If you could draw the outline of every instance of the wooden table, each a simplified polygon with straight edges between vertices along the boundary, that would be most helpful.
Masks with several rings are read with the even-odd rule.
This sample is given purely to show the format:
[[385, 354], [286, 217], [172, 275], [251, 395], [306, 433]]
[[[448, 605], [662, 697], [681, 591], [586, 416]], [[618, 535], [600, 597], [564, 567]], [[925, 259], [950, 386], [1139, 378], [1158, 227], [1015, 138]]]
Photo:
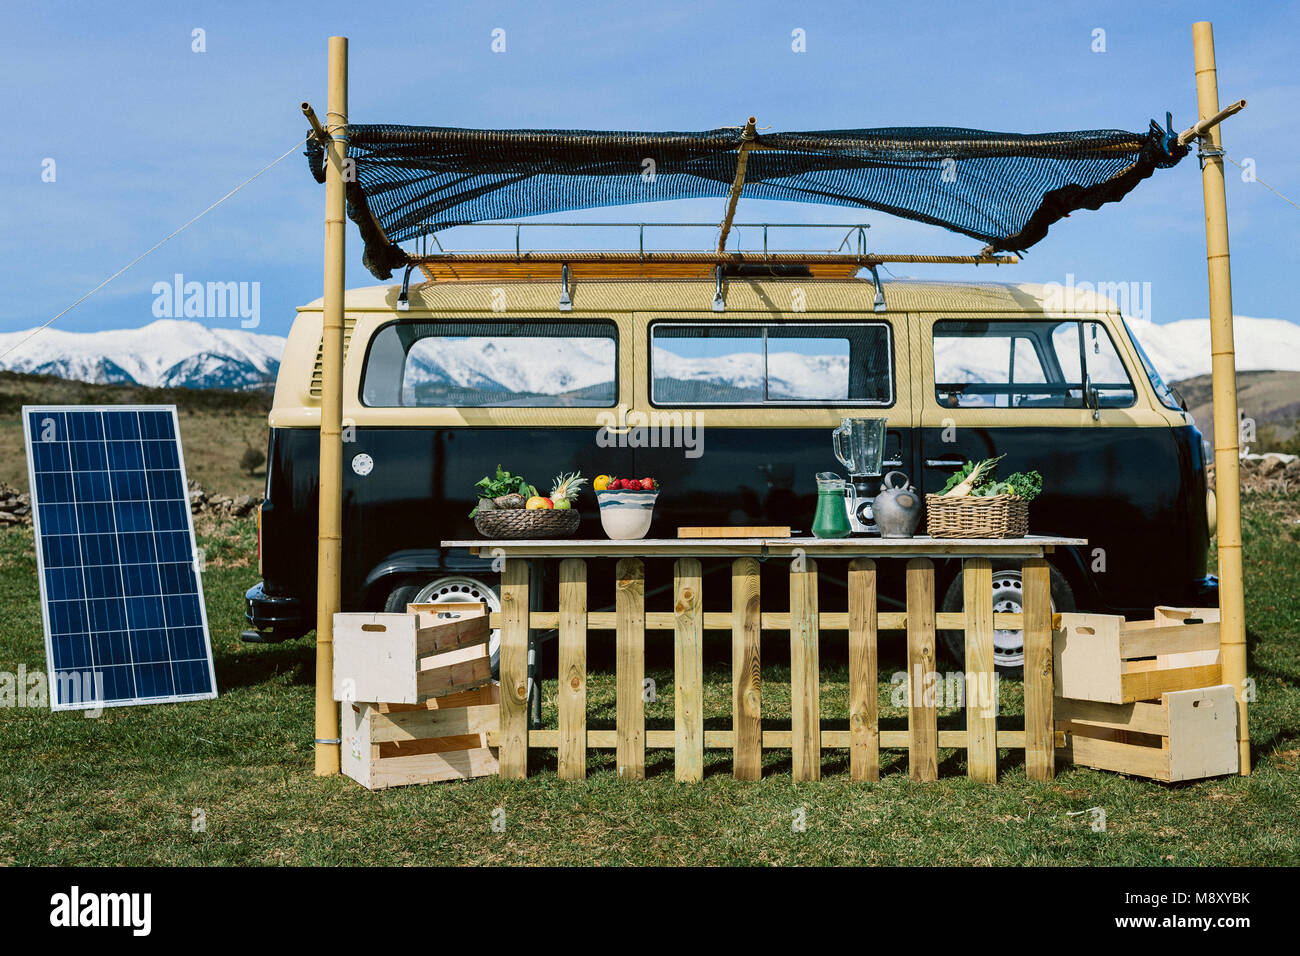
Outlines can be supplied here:
[[1033, 535], [1020, 538], [966, 539], [939, 539], [922, 536], [907, 538], [854, 537], [824, 539], [808, 536], [776, 538], [720, 539], [685, 538], [620, 540], [600, 539], [482, 539], [441, 541], [443, 548], [468, 548], [472, 554], [482, 556], [512, 556], [545, 558], [642, 556], [649, 557], [720, 556], [791, 557], [798, 548], [809, 556], [882, 558], [919, 557], [965, 558], [974, 557], [1003, 558], [1039, 558], [1059, 547], [1085, 545], [1087, 539]]
[[[556, 747], [561, 777], [584, 777], [587, 747], [614, 747], [621, 777], [643, 777], [645, 747], [672, 747], [677, 780], [701, 780], [705, 747], [731, 748], [737, 778], [758, 779], [762, 748], [789, 748], [795, 780], [819, 779], [822, 747], [848, 747], [854, 780], [878, 780], [880, 747], [907, 747], [912, 779], [936, 780], [939, 747], [965, 748], [971, 778], [995, 782], [998, 748], [1024, 748], [1029, 779], [1050, 780], [1054, 772], [1052, 620], [1048, 555], [1057, 547], [1085, 545], [1085, 539], [1037, 535], [1002, 539], [765, 538], [757, 539], [486, 539], [442, 541], [441, 545], [501, 561], [501, 610], [492, 620], [500, 629], [501, 726], [498, 741], [502, 777], [525, 778], [528, 748]], [[1021, 627], [1025, 640], [1025, 730], [998, 729], [996, 705], [973, 705], [970, 687], [994, 685], [994, 627]], [[528, 730], [528, 634], [541, 628], [559, 630], [559, 730]], [[762, 629], [789, 630], [791, 637], [791, 730], [762, 729], [759, 642]], [[616, 731], [586, 730], [586, 642], [588, 629], [616, 631]], [[644, 631], [673, 630], [675, 655], [673, 731], [644, 729]], [[907, 631], [908, 730], [878, 729], [877, 633], [891, 628]], [[731, 731], [703, 728], [703, 630], [731, 630], [733, 637], [733, 706]], [[847, 731], [820, 729], [819, 631], [849, 632], [850, 700]], [[935, 637], [938, 629], [964, 629], [966, 730], [937, 730]], [[1023, 614], [993, 614], [991, 560], [996, 558], [1023, 562]], [[703, 557], [732, 557], [732, 610], [705, 613], [700, 597]], [[675, 558], [673, 611], [647, 613], [644, 606], [646, 557]], [[759, 562], [771, 558], [791, 561], [789, 611], [762, 611], [759, 598]], [[875, 559], [906, 559], [906, 612], [878, 612]], [[933, 557], [963, 561], [965, 606], [961, 613], [937, 613]], [[819, 608], [816, 559], [847, 559], [848, 611], [824, 611]], [[588, 611], [587, 558], [617, 560], [615, 612]], [[529, 589], [533, 560], [560, 560], [559, 610], [531, 611]]]

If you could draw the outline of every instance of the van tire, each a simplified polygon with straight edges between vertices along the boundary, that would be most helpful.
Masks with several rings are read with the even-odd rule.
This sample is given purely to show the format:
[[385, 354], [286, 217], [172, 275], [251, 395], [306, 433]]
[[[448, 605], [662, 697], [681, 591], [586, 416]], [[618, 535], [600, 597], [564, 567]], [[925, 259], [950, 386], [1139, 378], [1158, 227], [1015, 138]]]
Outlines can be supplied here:
[[388, 594], [383, 609], [385, 613], [405, 613], [407, 605], [411, 602], [420, 589], [418, 585], [403, 585], [395, 588]]
[[[1000, 586], [1018, 586], [1021, 565], [1019, 561], [993, 560], [992, 565], [995, 589], [994, 602], [996, 611], [1012, 610], [1005, 605], [1019, 600], [1018, 596], [1010, 599], [999, 598]], [[1052, 608], [1054, 613], [1075, 611], [1076, 606], [1073, 592], [1065, 578], [1055, 566], [1049, 565]], [[964, 631], [944, 630], [938, 634], [952, 661], [959, 667], [965, 667]], [[959, 572], [948, 588], [940, 607], [941, 612], [961, 612], [964, 608], [964, 595], [963, 574]], [[1014, 662], [997, 664], [997, 672], [1008, 679], [1019, 679], [1023, 673], [1023, 643], [1017, 655], [1011, 655]], [[1008, 654], [995, 654], [995, 659], [999, 657], [1005, 659]]]

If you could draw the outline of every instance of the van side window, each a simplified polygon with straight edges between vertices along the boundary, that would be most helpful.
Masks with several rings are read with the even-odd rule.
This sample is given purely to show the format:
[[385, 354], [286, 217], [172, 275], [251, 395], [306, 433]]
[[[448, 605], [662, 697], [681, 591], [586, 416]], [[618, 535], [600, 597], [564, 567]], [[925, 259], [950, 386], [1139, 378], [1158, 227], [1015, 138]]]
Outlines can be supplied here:
[[1137, 399], [1133, 384], [1106, 328], [1098, 321], [1048, 320], [1037, 321], [1010, 320], [940, 321], [934, 324], [933, 339], [936, 399], [942, 407], [1065, 408], [1092, 407], [1086, 391], [1092, 389], [1099, 407], [1131, 407]]
[[373, 335], [362, 376], [362, 404], [373, 407], [607, 407], [615, 405], [617, 392], [617, 327], [611, 322], [558, 322], [548, 321], [468, 322], [415, 320], [389, 323]]
[[893, 357], [890, 325], [880, 322], [845, 324], [797, 323], [765, 324], [720, 324], [657, 322], [651, 326], [651, 403], [658, 405], [771, 405], [788, 404], [889, 406], [893, 403]]

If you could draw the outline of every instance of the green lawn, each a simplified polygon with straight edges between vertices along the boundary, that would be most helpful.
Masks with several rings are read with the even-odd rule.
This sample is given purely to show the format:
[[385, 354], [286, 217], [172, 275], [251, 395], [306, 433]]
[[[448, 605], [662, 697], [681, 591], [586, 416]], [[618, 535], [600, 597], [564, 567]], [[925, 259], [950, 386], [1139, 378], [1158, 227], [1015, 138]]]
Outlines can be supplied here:
[[[1251, 864], [1300, 862], [1300, 535], [1294, 502], [1253, 497], [1246, 513], [1249, 626], [1258, 699], [1251, 712], [1256, 768], [1253, 776], [1171, 786], [1081, 769], [1065, 769], [1052, 784], [1027, 783], [1019, 758], [1005, 753], [1001, 782], [992, 788], [967, 782], [960, 753], [944, 753], [939, 783], [915, 784], [906, 778], [904, 753], [889, 751], [883, 781], [869, 786], [849, 783], [844, 752], [827, 751], [822, 782], [793, 785], [786, 752], [765, 752], [769, 775], [759, 784], [732, 781], [725, 752], [708, 751], [704, 784], [679, 786], [672, 778], [671, 751], [650, 751], [646, 782], [620, 782], [607, 752], [595, 752], [585, 784], [557, 780], [553, 754], [534, 752], [534, 773], [524, 784], [485, 780], [369, 793], [345, 778], [316, 779], [311, 770], [313, 648], [306, 640], [269, 648], [240, 645], [242, 591], [255, 579], [251, 522], [231, 522], [201, 536], [210, 563], [205, 582], [221, 697], [209, 702], [111, 710], [99, 719], [29, 708], [0, 708], [0, 864], [588, 864]], [[45, 667], [30, 529], [2, 529], [0, 533], [0, 672]], [[726, 725], [730, 673], [719, 656], [706, 672], [709, 723]], [[593, 726], [613, 726], [612, 674], [591, 674], [589, 719]], [[846, 676], [832, 665], [822, 675], [824, 719], [841, 721], [848, 701]], [[671, 727], [671, 670], [651, 668], [660, 696], [647, 710], [648, 727]], [[781, 721], [783, 670], [764, 668], [764, 711], [776, 725]], [[882, 715], [903, 726], [885, 683], [881, 687]], [[1019, 684], [1004, 685], [1004, 711], [1018, 712]], [[1087, 809], [1104, 808], [1106, 831], [1093, 832]], [[544, 688], [547, 725], [554, 726], [553, 679]], [[899, 648], [885, 647], [882, 674], [895, 670]], [[493, 810], [506, 810], [505, 832], [493, 832]], [[202, 810], [207, 830], [194, 833], [191, 814]], [[807, 823], [801, 833], [791, 827], [797, 814]]]

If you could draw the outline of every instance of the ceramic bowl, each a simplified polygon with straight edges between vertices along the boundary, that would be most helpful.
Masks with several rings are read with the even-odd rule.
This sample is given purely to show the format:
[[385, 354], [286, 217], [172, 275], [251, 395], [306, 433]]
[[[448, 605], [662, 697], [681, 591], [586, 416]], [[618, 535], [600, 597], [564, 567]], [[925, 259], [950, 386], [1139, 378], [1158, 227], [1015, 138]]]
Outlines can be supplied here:
[[621, 490], [597, 492], [602, 526], [608, 537], [615, 540], [643, 539], [649, 531], [653, 515], [653, 508], [659, 492], [651, 490], [638, 491]]

